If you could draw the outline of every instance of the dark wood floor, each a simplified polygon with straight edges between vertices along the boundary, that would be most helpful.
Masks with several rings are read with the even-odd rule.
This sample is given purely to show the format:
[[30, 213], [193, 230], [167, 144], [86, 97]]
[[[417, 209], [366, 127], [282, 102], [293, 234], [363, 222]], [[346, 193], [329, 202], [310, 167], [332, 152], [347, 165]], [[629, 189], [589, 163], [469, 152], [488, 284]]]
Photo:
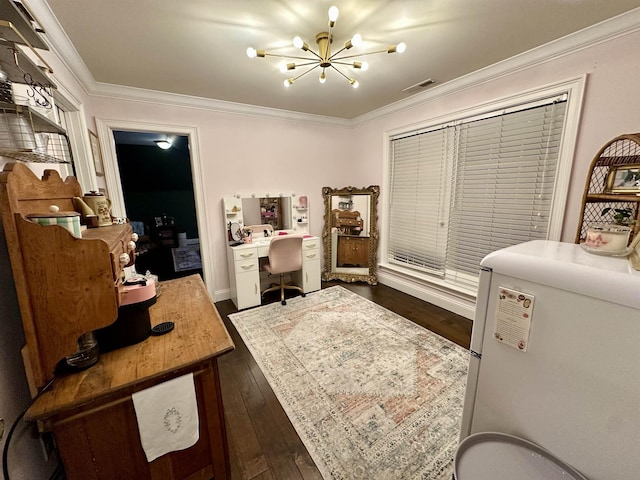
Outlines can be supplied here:
[[[237, 348], [220, 358], [219, 365], [230, 454], [232, 480], [249, 479], [264, 480], [323, 479], [302, 442], [296, 433], [266, 380], [234, 327], [228, 319], [228, 315], [238, 311], [230, 300], [215, 303]], [[472, 321], [383, 285], [370, 286], [358, 283], [323, 282], [323, 288], [339, 284], [360, 295], [423, 326], [464, 347], [469, 348]], [[266, 301], [279, 301], [278, 294], [268, 297]]]

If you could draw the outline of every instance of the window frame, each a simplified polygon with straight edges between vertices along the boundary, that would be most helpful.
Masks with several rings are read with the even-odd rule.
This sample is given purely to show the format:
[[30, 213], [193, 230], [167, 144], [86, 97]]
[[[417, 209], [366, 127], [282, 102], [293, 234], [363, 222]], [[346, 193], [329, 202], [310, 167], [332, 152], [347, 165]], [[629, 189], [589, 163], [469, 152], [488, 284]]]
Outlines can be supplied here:
[[395, 264], [389, 260], [388, 253], [389, 223], [392, 150], [392, 138], [423, 130], [431, 130], [444, 125], [449, 125], [487, 115], [492, 112], [502, 110], [506, 113], [519, 106], [532, 103], [549, 97], [567, 95], [565, 123], [560, 149], [547, 239], [559, 240], [561, 236], [573, 160], [586, 80], [585, 75], [482, 103], [465, 109], [455, 110], [447, 114], [383, 132], [384, 149], [383, 168], [383, 188], [381, 192], [381, 230], [380, 255], [378, 265], [382, 279], [385, 274], [393, 275], [397, 280], [413, 282], [416, 289], [433, 289], [440, 294], [476, 298], [476, 288], [466, 288], [462, 286], [454, 286], [437, 277]]

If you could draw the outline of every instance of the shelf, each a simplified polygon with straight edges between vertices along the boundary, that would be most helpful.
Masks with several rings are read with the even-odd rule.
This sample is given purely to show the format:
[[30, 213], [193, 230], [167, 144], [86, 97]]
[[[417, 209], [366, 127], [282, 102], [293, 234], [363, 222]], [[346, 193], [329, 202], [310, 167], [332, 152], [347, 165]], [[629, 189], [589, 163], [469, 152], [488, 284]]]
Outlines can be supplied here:
[[636, 167], [640, 162], [640, 133], [621, 135], [613, 139], [603, 146], [592, 161], [586, 181], [578, 228], [576, 234], [575, 243], [581, 243], [586, 237], [589, 226], [598, 223], [618, 223], [620, 219], [615, 217], [623, 212], [627, 214], [627, 220], [633, 223], [631, 239], [640, 231], [640, 193], [608, 193], [612, 182], [611, 175], [622, 169]]
[[[0, 63], [3, 69], [7, 74], [9, 80], [14, 83], [29, 84], [29, 80], [25, 78], [25, 74], [30, 75], [32, 81], [40, 84], [46, 87], [58, 88], [55, 84], [45, 73], [42, 68], [39, 67], [17, 47], [14, 44], [0, 41]], [[0, 26], [3, 24], [0, 20]]]
[[41, 114], [34, 109], [26, 105], [14, 104], [10, 103], [0, 102], [0, 116], [9, 117], [7, 116], [24, 117], [28, 121], [33, 131], [37, 133], [49, 133], [66, 134], [66, 131], [56, 123]]
[[0, 1], [0, 17], [3, 21], [0, 27], [0, 36], [6, 40], [12, 42], [46, 50], [50, 50], [38, 32], [35, 31], [30, 21], [18, 8], [13, 1], [8, 0]]
[[0, 155], [23, 162], [40, 163], [71, 164], [72, 160], [69, 142], [64, 129], [49, 119], [27, 106], [0, 102]]
[[640, 201], [640, 193], [638, 194], [588, 194], [585, 201], [590, 202], [601, 202], [605, 201], [610, 202], [636, 202]]

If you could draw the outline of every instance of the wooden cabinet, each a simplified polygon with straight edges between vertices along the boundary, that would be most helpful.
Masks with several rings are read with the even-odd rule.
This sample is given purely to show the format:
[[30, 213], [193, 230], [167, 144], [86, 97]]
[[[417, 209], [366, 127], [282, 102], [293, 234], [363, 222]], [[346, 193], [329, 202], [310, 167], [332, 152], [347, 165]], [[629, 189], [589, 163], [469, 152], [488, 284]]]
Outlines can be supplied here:
[[[89, 368], [56, 378], [53, 387], [36, 400], [26, 414], [26, 419], [37, 420], [42, 428], [53, 433], [68, 480], [129, 478], [144, 479], [224, 479], [229, 477], [228, 451], [217, 363], [218, 356], [233, 349], [234, 345], [208, 294], [200, 276], [195, 275], [161, 283], [157, 303], [149, 309], [152, 326], [165, 321], [174, 321], [175, 329], [164, 336], [152, 336], [140, 343], [101, 354], [97, 363]], [[45, 211], [54, 202], [62, 210], [73, 210], [73, 197], [82, 195], [79, 184], [72, 176], [63, 181], [56, 171], [47, 171], [41, 181], [24, 164], [9, 164], [0, 175], [0, 209], [19, 303], [26, 343], [22, 354], [33, 392], [53, 377], [57, 362], [74, 353], [80, 335], [112, 324], [118, 317], [123, 268], [136, 258], [130, 225], [114, 225], [85, 230], [79, 239], [59, 225], [43, 226], [27, 220], [25, 215]], [[192, 448], [169, 453], [149, 463], [142, 448], [131, 394], [188, 373], [194, 374], [199, 421], [199, 440]]]
[[344, 235], [338, 236], [337, 249], [337, 267], [368, 267], [369, 251], [369, 237], [364, 237]]
[[359, 211], [354, 211], [333, 209], [331, 213], [331, 226], [337, 228], [340, 233], [347, 235], [359, 235], [362, 230], [364, 222]]
[[132, 232], [130, 225], [115, 225], [84, 230], [82, 238], [76, 238], [61, 226], [42, 226], [26, 219], [27, 214], [47, 212], [50, 205], [55, 204], [63, 211], [73, 211], [73, 197], [82, 196], [82, 190], [75, 178], [69, 177], [64, 182], [56, 171], [47, 170], [42, 180], [38, 179], [25, 164], [15, 163], [6, 165], [0, 176], [0, 209], [19, 303], [26, 343], [23, 356], [30, 386], [33, 392], [52, 377], [57, 363], [77, 350], [77, 340], [82, 334], [107, 326], [116, 320], [120, 298], [122, 269], [135, 259], [135, 245], [131, 246]]
[[[217, 362], [217, 356], [234, 349], [233, 343], [199, 275], [161, 282], [157, 303], [150, 308], [151, 325], [155, 325], [170, 319], [176, 325], [174, 330], [162, 336], [152, 336], [140, 343], [102, 354], [97, 365], [81, 372], [60, 378], [27, 412], [27, 419], [40, 421], [44, 429], [53, 432], [68, 480], [131, 479], [224, 479], [230, 476], [227, 441]], [[189, 373], [193, 373], [199, 414], [199, 440], [195, 445], [185, 450], [168, 453], [149, 463], [142, 448], [131, 394]]]
[[[595, 223], [620, 223], [618, 218], [624, 218], [626, 224], [631, 227], [630, 242], [640, 231], [640, 133], [620, 135], [603, 146], [592, 161], [584, 190], [582, 206], [575, 242], [580, 243], [585, 240], [588, 227]], [[631, 181], [625, 182], [626, 177], [630, 177]]]

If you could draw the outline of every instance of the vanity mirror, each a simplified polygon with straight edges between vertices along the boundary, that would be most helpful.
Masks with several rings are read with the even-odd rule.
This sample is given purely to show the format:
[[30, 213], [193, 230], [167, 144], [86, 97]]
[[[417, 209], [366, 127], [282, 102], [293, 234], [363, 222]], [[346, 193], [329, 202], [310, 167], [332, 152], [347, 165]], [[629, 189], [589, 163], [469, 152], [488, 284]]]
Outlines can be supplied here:
[[292, 228], [291, 209], [291, 197], [260, 197], [242, 198], [241, 201], [244, 225], [271, 225], [274, 230], [287, 230]]
[[370, 186], [366, 188], [347, 187], [340, 189], [335, 189], [328, 187], [323, 187], [322, 191], [325, 205], [323, 236], [324, 259], [323, 280], [330, 280], [335, 279], [349, 282], [364, 281], [372, 285], [377, 284], [377, 275], [376, 271], [378, 239], [377, 220], [377, 202], [379, 194], [379, 186]]
[[308, 201], [306, 195], [297, 196], [293, 193], [289, 196], [281, 194], [274, 196], [267, 194], [260, 196], [255, 194], [245, 197], [238, 194], [232, 197], [223, 197], [223, 206], [227, 233], [230, 242], [238, 241], [233, 235], [233, 231], [252, 225], [270, 225], [274, 231], [287, 230], [303, 234], [308, 233]]

